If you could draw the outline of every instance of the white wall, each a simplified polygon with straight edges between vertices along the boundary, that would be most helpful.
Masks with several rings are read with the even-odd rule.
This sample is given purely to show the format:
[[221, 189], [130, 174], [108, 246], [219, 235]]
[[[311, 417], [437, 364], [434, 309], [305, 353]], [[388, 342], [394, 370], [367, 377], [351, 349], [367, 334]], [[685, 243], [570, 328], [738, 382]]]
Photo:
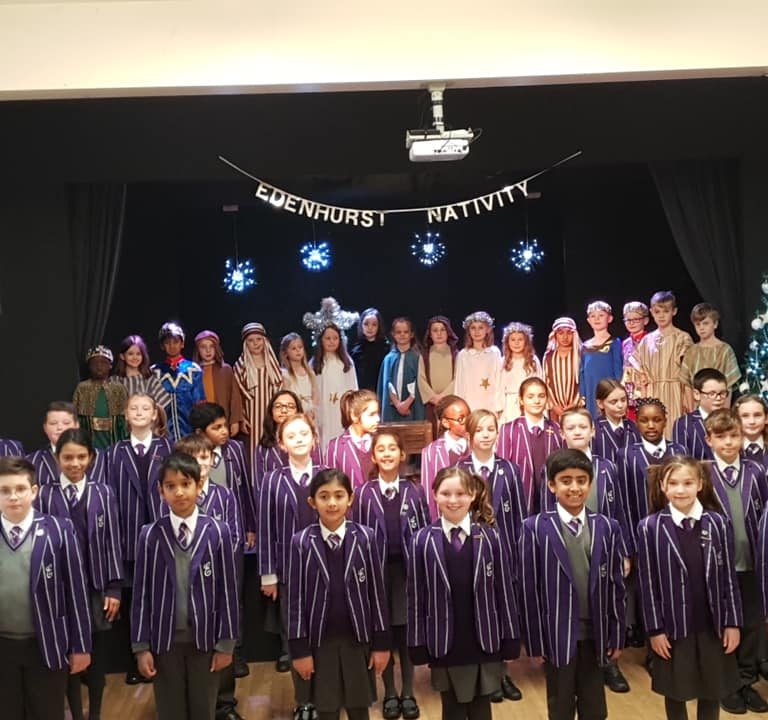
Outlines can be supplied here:
[[768, 71], [768, 2], [764, 0], [535, 0], [515, 3], [508, 0], [449, 0], [441, 4], [432, 0], [286, 0], [268, 3], [261, 0], [204, 0], [72, 1], [0, 0], [0, 99], [323, 90], [415, 87], [429, 80], [450, 80], [457, 85], [488, 85], [638, 79], [758, 75]]

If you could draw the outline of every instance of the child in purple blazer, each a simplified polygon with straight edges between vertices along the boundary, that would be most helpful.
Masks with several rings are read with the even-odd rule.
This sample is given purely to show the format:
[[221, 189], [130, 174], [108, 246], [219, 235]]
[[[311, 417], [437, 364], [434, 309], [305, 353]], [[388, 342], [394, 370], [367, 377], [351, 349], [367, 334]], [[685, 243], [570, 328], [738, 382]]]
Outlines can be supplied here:
[[522, 382], [520, 388], [520, 404], [523, 412], [522, 416], [501, 426], [497, 451], [498, 455], [512, 462], [520, 468], [526, 504], [526, 514], [534, 514], [539, 511], [541, 490], [540, 486], [547, 455], [563, 446], [559, 425], [545, 417], [547, 405], [547, 386], [539, 377], [530, 377]]
[[721, 698], [721, 705], [726, 711], [739, 714], [747, 710], [755, 712], [768, 712], [768, 703], [753, 686], [758, 680], [761, 666], [765, 667], [765, 618], [761, 611], [759, 585], [762, 569], [756, 563], [759, 552], [758, 525], [768, 503], [768, 485], [764, 468], [752, 460], [741, 457], [742, 441], [741, 426], [728, 409], [720, 409], [710, 414], [705, 421], [706, 440], [712, 450], [713, 462], [709, 463], [709, 474], [722, 514], [726, 516], [733, 530], [734, 540], [734, 564], [742, 601], [743, 621], [741, 625], [741, 641], [735, 654], [740, 676], [739, 690]]
[[456, 465], [459, 460], [467, 454], [468, 448], [466, 433], [466, 423], [470, 414], [469, 407], [463, 399], [456, 395], [446, 395], [435, 405], [435, 414], [437, 423], [443, 434], [423, 448], [421, 456], [421, 484], [428, 499], [430, 515], [433, 520], [438, 516], [436, 504], [432, 492], [432, 485], [439, 470]]
[[[282, 648], [276, 664], [277, 672], [288, 672], [291, 667], [287, 632], [288, 626], [288, 588], [290, 542], [294, 534], [316, 522], [317, 516], [309, 502], [311, 478], [324, 468], [315, 463], [312, 457], [314, 447], [319, 443], [313, 420], [303, 414], [296, 414], [278, 425], [277, 441], [286, 458], [284, 465], [270, 472], [263, 478], [259, 488], [258, 504], [260, 536], [258, 546], [258, 561], [262, 594], [277, 604], [276, 612], [268, 612], [266, 630], [280, 635]], [[311, 686], [297, 673], [292, 673], [296, 706], [293, 714], [297, 719], [311, 717], [314, 711], [311, 701]]]
[[742, 455], [758, 463], [768, 470], [768, 447], [765, 443], [768, 439], [768, 430], [766, 426], [766, 419], [768, 415], [768, 406], [765, 401], [760, 395], [751, 394], [739, 397], [733, 404], [733, 411], [741, 424], [742, 434]]
[[64, 702], [68, 675], [82, 672], [90, 664], [91, 634], [90, 607], [87, 584], [80, 552], [71, 521], [34, 511], [33, 504], [39, 490], [33, 465], [23, 457], [2, 457], [0, 461], [0, 586], [0, 686], [3, 720], [50, 720], [64, 717]]
[[503, 671], [502, 662], [519, 656], [519, 633], [516, 595], [506, 543], [496, 529], [488, 490], [481, 478], [455, 467], [442, 469], [436, 476], [433, 487], [441, 519], [418, 531], [412, 542], [408, 566], [408, 643], [414, 664], [430, 664], [432, 687], [441, 694], [442, 717], [451, 720], [491, 720], [490, 697], [500, 690]]
[[[375, 476], [361, 487], [352, 509], [352, 519], [372, 529], [380, 548], [385, 575], [389, 612], [393, 655], [383, 674], [385, 692], [382, 713], [385, 720], [394, 720], [402, 715], [405, 720], [414, 720], [419, 717], [420, 711], [413, 694], [414, 667], [408, 654], [406, 632], [407, 612], [406, 589], [406, 568], [411, 539], [418, 529], [429, 524], [429, 513], [423, 489], [420, 485], [399, 477], [399, 469], [406, 456], [401, 436], [392, 430], [382, 429], [377, 431], [372, 440], [372, 457]], [[400, 695], [396, 692], [394, 678], [394, 650], [398, 651], [401, 670], [402, 689]]]
[[341, 420], [345, 431], [341, 435], [331, 439], [326, 450], [326, 466], [337, 468], [350, 477], [355, 490], [367, 482], [371, 473], [371, 443], [372, 435], [376, 430], [380, 421], [379, 404], [376, 394], [369, 390], [351, 390], [344, 393], [340, 400]]
[[345, 519], [353, 499], [352, 481], [339, 469], [324, 469], [312, 478], [309, 488], [309, 500], [320, 521], [295, 534], [291, 540], [288, 588], [289, 641], [293, 667], [305, 681], [311, 681], [311, 696], [320, 720], [338, 720], [342, 707], [350, 720], [368, 720], [370, 704], [376, 699], [375, 674], [380, 676], [390, 660], [389, 617], [380, 552], [372, 529]]
[[232, 663], [234, 646], [239, 633], [238, 587], [231, 534], [226, 524], [200, 512], [197, 503], [202, 486], [199, 465], [195, 459], [183, 453], [174, 453], [163, 460], [158, 488], [170, 510], [169, 514], [143, 527], [137, 544], [131, 622], [132, 644], [140, 674], [152, 679], [158, 720], [214, 720], [221, 670]]
[[594, 420], [595, 431], [591, 446], [592, 451], [599, 456], [616, 463], [619, 451], [636, 442], [640, 442], [640, 435], [635, 422], [627, 417], [628, 395], [624, 386], [618, 381], [612, 378], [605, 378], [598, 383], [595, 393], [595, 401], [601, 416]]
[[[514, 464], [496, 455], [495, 451], [499, 430], [497, 415], [489, 410], [480, 409], [472, 412], [466, 423], [467, 436], [469, 441], [470, 454], [458, 462], [457, 466], [482, 479], [487, 487], [498, 530], [506, 546], [510, 572], [514, 582], [517, 582], [519, 563], [517, 549], [520, 532], [526, 512], [520, 469]], [[491, 702], [502, 702], [504, 698], [517, 701], [522, 699], [522, 693], [507, 673], [505, 665], [500, 690], [491, 696]]]
[[[88, 718], [98, 720], [101, 716], [102, 698], [105, 687], [107, 640], [106, 632], [110, 631], [121, 607], [121, 588], [124, 575], [119, 529], [117, 500], [107, 484], [93, 482], [87, 475], [87, 469], [91, 464], [94, 452], [89, 433], [80, 429], [70, 429], [61, 434], [57, 443], [56, 457], [60, 470], [59, 482], [42, 486], [35, 502], [37, 508], [43, 512], [72, 522], [80, 549], [89, 592], [92, 626], [92, 641], [91, 664], [83, 674], [84, 683], [88, 689]], [[73, 720], [84, 720], [80, 675], [71, 674], [68, 679], [67, 696]]]
[[652, 690], [664, 696], [666, 715], [669, 720], [687, 720], [686, 701], [696, 699], [698, 720], [717, 720], [720, 700], [737, 689], [739, 681], [734, 652], [739, 645], [742, 611], [733, 557], [733, 531], [727, 520], [721, 515], [707, 471], [695, 458], [677, 456], [649, 470], [652, 514], [641, 521], [638, 530], [638, 572], [644, 622], [653, 655], [651, 664]]
[[617, 661], [624, 646], [625, 626], [625, 593], [623, 575], [623, 543], [618, 522], [586, 508], [593, 479], [593, 464], [582, 451], [563, 448], [550, 455], [546, 464], [548, 484], [557, 501], [555, 509], [525, 519], [520, 543], [523, 634], [530, 657], [543, 657], [545, 663], [548, 715], [551, 720], [573, 720], [577, 711], [579, 718], [601, 719], [607, 716], [602, 666], [610, 659]]
[[725, 375], [713, 368], [703, 368], [693, 375], [693, 398], [696, 404], [696, 409], [680, 417], [675, 421], [673, 429], [673, 438], [675, 442], [683, 446], [686, 450], [687, 454], [699, 460], [712, 460], [711, 450], [706, 441], [706, 435], [704, 424], [707, 417], [713, 412], [728, 406], [729, 392]]

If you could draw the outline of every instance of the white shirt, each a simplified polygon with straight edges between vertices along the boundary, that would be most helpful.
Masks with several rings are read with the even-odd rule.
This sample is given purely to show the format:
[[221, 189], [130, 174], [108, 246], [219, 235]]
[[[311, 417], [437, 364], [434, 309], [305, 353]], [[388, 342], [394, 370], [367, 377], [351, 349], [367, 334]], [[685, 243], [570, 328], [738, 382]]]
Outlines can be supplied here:
[[666, 441], [663, 437], [657, 446], [653, 444], [644, 439], [641, 439], [642, 444], [647, 453], [655, 457], [658, 449], [661, 449], [661, 455], [665, 454], [667, 447]]
[[715, 454], [713, 452], [716, 465], [717, 465], [718, 469], [723, 476], [725, 475], [725, 470], [727, 467], [731, 467], [735, 468], [736, 474], [737, 476], [740, 471], [740, 460], [738, 455], [733, 463], [727, 463]]
[[188, 547], [194, 535], [199, 514], [200, 513], [196, 505], [191, 515], [185, 518], [180, 517], [176, 515], [171, 511], [169, 515], [175, 537], [178, 538], [181, 524], [185, 523], [188, 529], [187, 539]]
[[449, 451], [462, 455], [466, 452], [467, 446], [467, 442], [466, 438], [455, 438], [447, 431], [443, 434], [443, 438]]
[[340, 539], [341, 542], [343, 542], [345, 536], [346, 530], [346, 522], [342, 522], [342, 523], [337, 529], [333, 531], [328, 529], [321, 521], [320, 524], [321, 533], [323, 541], [327, 543], [330, 535], [333, 534], [337, 535]]
[[443, 532], [446, 538], [451, 542], [451, 529], [458, 527], [463, 531], [463, 538], [460, 533], [462, 541], [469, 537], [471, 532], [471, 519], [468, 512], [463, 519], [457, 524], [452, 523], [441, 516], [441, 524]]
[[538, 422], [533, 423], [529, 417], [530, 416], [525, 415], [525, 421], [529, 432], [532, 432], [533, 428], [538, 427], [543, 433], [545, 425], [543, 416]]
[[605, 418], [607, 421], [611, 430], [615, 432], [618, 428], [623, 427], [623, 422], [620, 421], [618, 424], [614, 424], [607, 416]]
[[221, 448], [217, 446], [218, 447], [214, 447], [213, 452], [212, 467], [218, 467], [223, 458], [223, 456]]
[[743, 449], [746, 450], [751, 444], [755, 444], [759, 446], [760, 450], [764, 450], [765, 444], [763, 437], [761, 436], [754, 440], [750, 440], [744, 437], [743, 444]]
[[396, 496], [399, 492], [399, 477], [392, 482], [388, 482], [379, 477], [378, 480], [380, 490], [382, 495], [386, 497], [386, 490], [391, 487], [394, 488]]
[[304, 474], [308, 474], [308, 479], [311, 480], [313, 476], [313, 467], [311, 462], [303, 469], [297, 468], [289, 459], [289, 464], [288, 462], [290, 472], [293, 479], [297, 485], [301, 485], [301, 479]]
[[580, 513], [576, 515], [572, 515], [557, 502], [556, 507], [559, 518], [564, 525], [567, 525], [575, 519], [580, 521], [580, 533], [586, 525], [586, 506], [582, 507]]
[[30, 508], [26, 517], [17, 523], [14, 523], [8, 520], [5, 515], [1, 516], [2, 525], [6, 535], [6, 537], [10, 537], [10, 532], [13, 527], [17, 527], [21, 528], [21, 538], [25, 537], [31, 526], [34, 518], [34, 508]]
[[65, 496], [69, 500], [67, 489], [70, 486], [74, 486], [77, 491], [77, 501], [79, 502], [82, 497], [87, 481], [87, 476], [84, 476], [82, 480], [74, 484], [61, 473], [59, 479], [60, 485]]
[[137, 447], [139, 444], [143, 445], [145, 454], [148, 452], [152, 442], [152, 437], [151, 433], [143, 440], [138, 438], [131, 432], [130, 439], [130, 443], [132, 448], [134, 452], [137, 452]]
[[493, 455], [491, 457], [488, 461], [482, 462], [479, 460], [474, 453], [471, 454], [471, 458], [473, 465], [473, 467], [475, 474], [482, 477], [481, 467], [486, 467], [488, 471], [488, 476], [492, 475], [494, 469], [495, 463], [495, 459]]
[[702, 420], [706, 420], [706, 419], [710, 413], [709, 413], [699, 406], [698, 409], [701, 416]]
[[207, 499], [208, 494], [209, 490], [210, 482], [207, 478], [201, 490], [201, 492], [199, 496], [198, 497], [198, 501], [201, 496]]
[[682, 527], [682, 523], [684, 519], [689, 518], [693, 519], [694, 521], [698, 521], [701, 519], [703, 511], [703, 507], [697, 497], [688, 515], [684, 514], [675, 508], [671, 503], [668, 505], [674, 524], [679, 527]]

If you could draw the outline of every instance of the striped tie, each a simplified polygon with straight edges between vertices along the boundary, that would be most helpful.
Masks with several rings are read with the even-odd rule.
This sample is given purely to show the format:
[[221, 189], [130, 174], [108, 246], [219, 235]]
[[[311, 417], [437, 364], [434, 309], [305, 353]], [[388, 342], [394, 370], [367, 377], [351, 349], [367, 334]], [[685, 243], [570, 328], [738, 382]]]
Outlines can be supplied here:
[[139, 458], [140, 458], [144, 457], [146, 448], [145, 448], [144, 444], [140, 443], [136, 443], [138, 444], [135, 447], [136, 453]]
[[687, 517], [682, 520], [682, 527], [686, 532], [690, 532], [694, 529], [696, 521], [693, 518]]
[[77, 502], [77, 489], [75, 485], [70, 484], [66, 489], [67, 500], [70, 507], [73, 507]]
[[189, 529], [186, 523], [182, 522], [179, 527], [178, 541], [182, 548], [187, 548]]
[[618, 441], [621, 443], [623, 442], [625, 434], [625, 430], [623, 426], [624, 425], [622, 425], [615, 429], [615, 435]]
[[736, 468], [732, 466], [726, 467], [724, 472], [725, 478], [726, 483], [731, 487], [735, 487], [737, 480]]
[[461, 537], [462, 529], [458, 527], [451, 528], [451, 545], [457, 552], [461, 551], [463, 546], [463, 542]]
[[532, 433], [534, 437], [538, 437], [542, 434], [542, 430], [539, 426], [535, 426], [532, 430]]
[[755, 442], [751, 442], [747, 447], [747, 453], [749, 456], [753, 456], [757, 455], [760, 451], [760, 445]]
[[309, 474], [304, 472], [301, 476], [299, 483], [301, 487], [307, 487], [309, 484]]
[[340, 548], [342, 540], [338, 534], [332, 533], [327, 537], [327, 542], [331, 550], [335, 552]]
[[481, 470], [481, 474], [483, 481], [487, 484], [488, 479], [489, 475], [489, 469], [487, 466], [483, 466], [479, 469]]
[[396, 490], [394, 486], [390, 486], [385, 489], [384, 494], [386, 499], [388, 500], [392, 500], [395, 496]]
[[574, 537], [578, 537], [581, 531], [581, 526], [582, 524], [580, 518], [574, 518], [567, 523], [567, 527]]
[[198, 506], [202, 506], [204, 504], [207, 494], [205, 491], [201, 491], [198, 496], [197, 500], [197, 504]]
[[11, 547], [15, 549], [21, 543], [22, 528], [18, 526], [15, 526], [10, 529], [9, 539]]

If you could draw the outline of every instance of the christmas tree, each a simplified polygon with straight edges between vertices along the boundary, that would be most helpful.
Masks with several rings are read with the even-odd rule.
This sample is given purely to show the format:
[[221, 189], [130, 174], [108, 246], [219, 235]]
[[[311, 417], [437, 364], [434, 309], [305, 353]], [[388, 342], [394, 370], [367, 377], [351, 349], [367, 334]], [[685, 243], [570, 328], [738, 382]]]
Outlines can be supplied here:
[[762, 312], [758, 311], [751, 323], [753, 332], [749, 340], [745, 363], [745, 379], [739, 389], [742, 393], [752, 393], [761, 395], [764, 399], [768, 400], [768, 275], [764, 275], [761, 286], [762, 294]]

